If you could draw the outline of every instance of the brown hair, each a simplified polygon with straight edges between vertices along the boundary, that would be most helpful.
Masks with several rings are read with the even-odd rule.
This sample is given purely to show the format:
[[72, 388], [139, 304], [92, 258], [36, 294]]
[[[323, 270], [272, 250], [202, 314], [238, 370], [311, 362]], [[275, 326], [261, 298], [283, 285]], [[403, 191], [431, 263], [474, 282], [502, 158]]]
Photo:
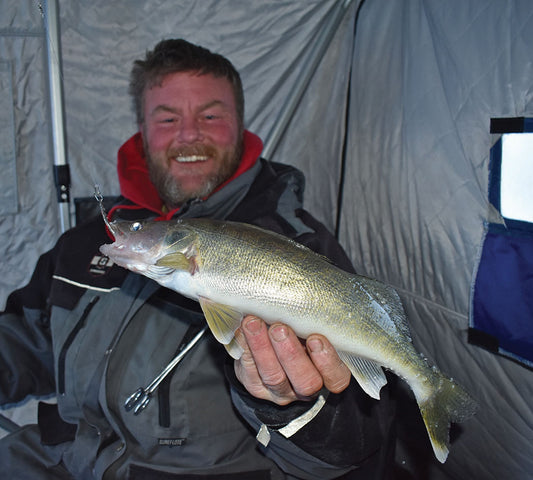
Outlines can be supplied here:
[[234, 94], [239, 124], [242, 130], [244, 115], [244, 95], [240, 75], [229, 60], [219, 54], [213, 53], [209, 50], [181, 39], [168, 39], [158, 43], [152, 51], [148, 51], [144, 59], [134, 61], [130, 76], [129, 92], [132, 97], [134, 110], [138, 125], [144, 121], [143, 98], [145, 90], [161, 81], [162, 77], [170, 73], [194, 71], [200, 74], [210, 74], [216, 77], [226, 78], [232, 86]]

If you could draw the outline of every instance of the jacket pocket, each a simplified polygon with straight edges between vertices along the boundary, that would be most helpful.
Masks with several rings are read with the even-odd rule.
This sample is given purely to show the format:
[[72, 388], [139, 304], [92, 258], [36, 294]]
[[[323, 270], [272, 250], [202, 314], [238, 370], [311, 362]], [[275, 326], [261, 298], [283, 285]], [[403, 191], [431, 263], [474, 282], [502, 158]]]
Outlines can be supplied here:
[[84, 326], [87, 318], [92, 309], [101, 297], [95, 296], [90, 301], [85, 308], [82, 314], [72, 330], [70, 332], [62, 347], [58, 357], [58, 371], [57, 388], [59, 394], [65, 394], [65, 362], [67, 353], [74, 340], [80, 331]]

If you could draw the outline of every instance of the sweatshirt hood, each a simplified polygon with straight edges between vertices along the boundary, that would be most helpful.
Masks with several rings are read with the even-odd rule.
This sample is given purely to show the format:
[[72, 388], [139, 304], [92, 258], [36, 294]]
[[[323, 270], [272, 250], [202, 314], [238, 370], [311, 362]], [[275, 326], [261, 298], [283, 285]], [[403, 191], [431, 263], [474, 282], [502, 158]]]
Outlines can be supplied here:
[[[117, 166], [120, 189], [122, 196], [139, 206], [150, 210], [163, 216], [163, 204], [155, 187], [150, 180], [146, 160], [141, 133], [137, 132], [119, 148]], [[257, 162], [263, 147], [263, 143], [257, 135], [245, 130], [243, 138], [243, 151], [240, 164], [233, 175], [215, 190], [216, 192], [251, 168]]]

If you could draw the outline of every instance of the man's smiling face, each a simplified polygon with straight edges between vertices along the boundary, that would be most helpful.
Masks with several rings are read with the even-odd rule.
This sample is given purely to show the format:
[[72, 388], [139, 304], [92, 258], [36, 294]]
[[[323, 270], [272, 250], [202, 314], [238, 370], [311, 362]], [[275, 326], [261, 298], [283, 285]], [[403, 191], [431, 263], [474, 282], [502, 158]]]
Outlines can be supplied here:
[[239, 123], [233, 90], [229, 81], [223, 77], [219, 78], [209, 74], [201, 75], [195, 72], [176, 72], [164, 76], [160, 83], [146, 89], [144, 93], [144, 123], [140, 125], [151, 179], [164, 203], [170, 210], [180, 206], [189, 199], [205, 197], [234, 173], [240, 162], [242, 143], [242, 129]]

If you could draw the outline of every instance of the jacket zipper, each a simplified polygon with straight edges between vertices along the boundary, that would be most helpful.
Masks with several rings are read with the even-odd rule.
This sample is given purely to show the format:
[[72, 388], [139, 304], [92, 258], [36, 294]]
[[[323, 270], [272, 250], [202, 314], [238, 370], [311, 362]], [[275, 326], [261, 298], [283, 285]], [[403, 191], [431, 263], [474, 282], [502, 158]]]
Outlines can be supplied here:
[[87, 318], [90, 312], [99, 299], [99, 296], [94, 296], [85, 308], [81, 316], [74, 327], [71, 331], [63, 345], [58, 358], [58, 392], [61, 396], [65, 394], [65, 365], [67, 352], [79, 332], [84, 326]]

